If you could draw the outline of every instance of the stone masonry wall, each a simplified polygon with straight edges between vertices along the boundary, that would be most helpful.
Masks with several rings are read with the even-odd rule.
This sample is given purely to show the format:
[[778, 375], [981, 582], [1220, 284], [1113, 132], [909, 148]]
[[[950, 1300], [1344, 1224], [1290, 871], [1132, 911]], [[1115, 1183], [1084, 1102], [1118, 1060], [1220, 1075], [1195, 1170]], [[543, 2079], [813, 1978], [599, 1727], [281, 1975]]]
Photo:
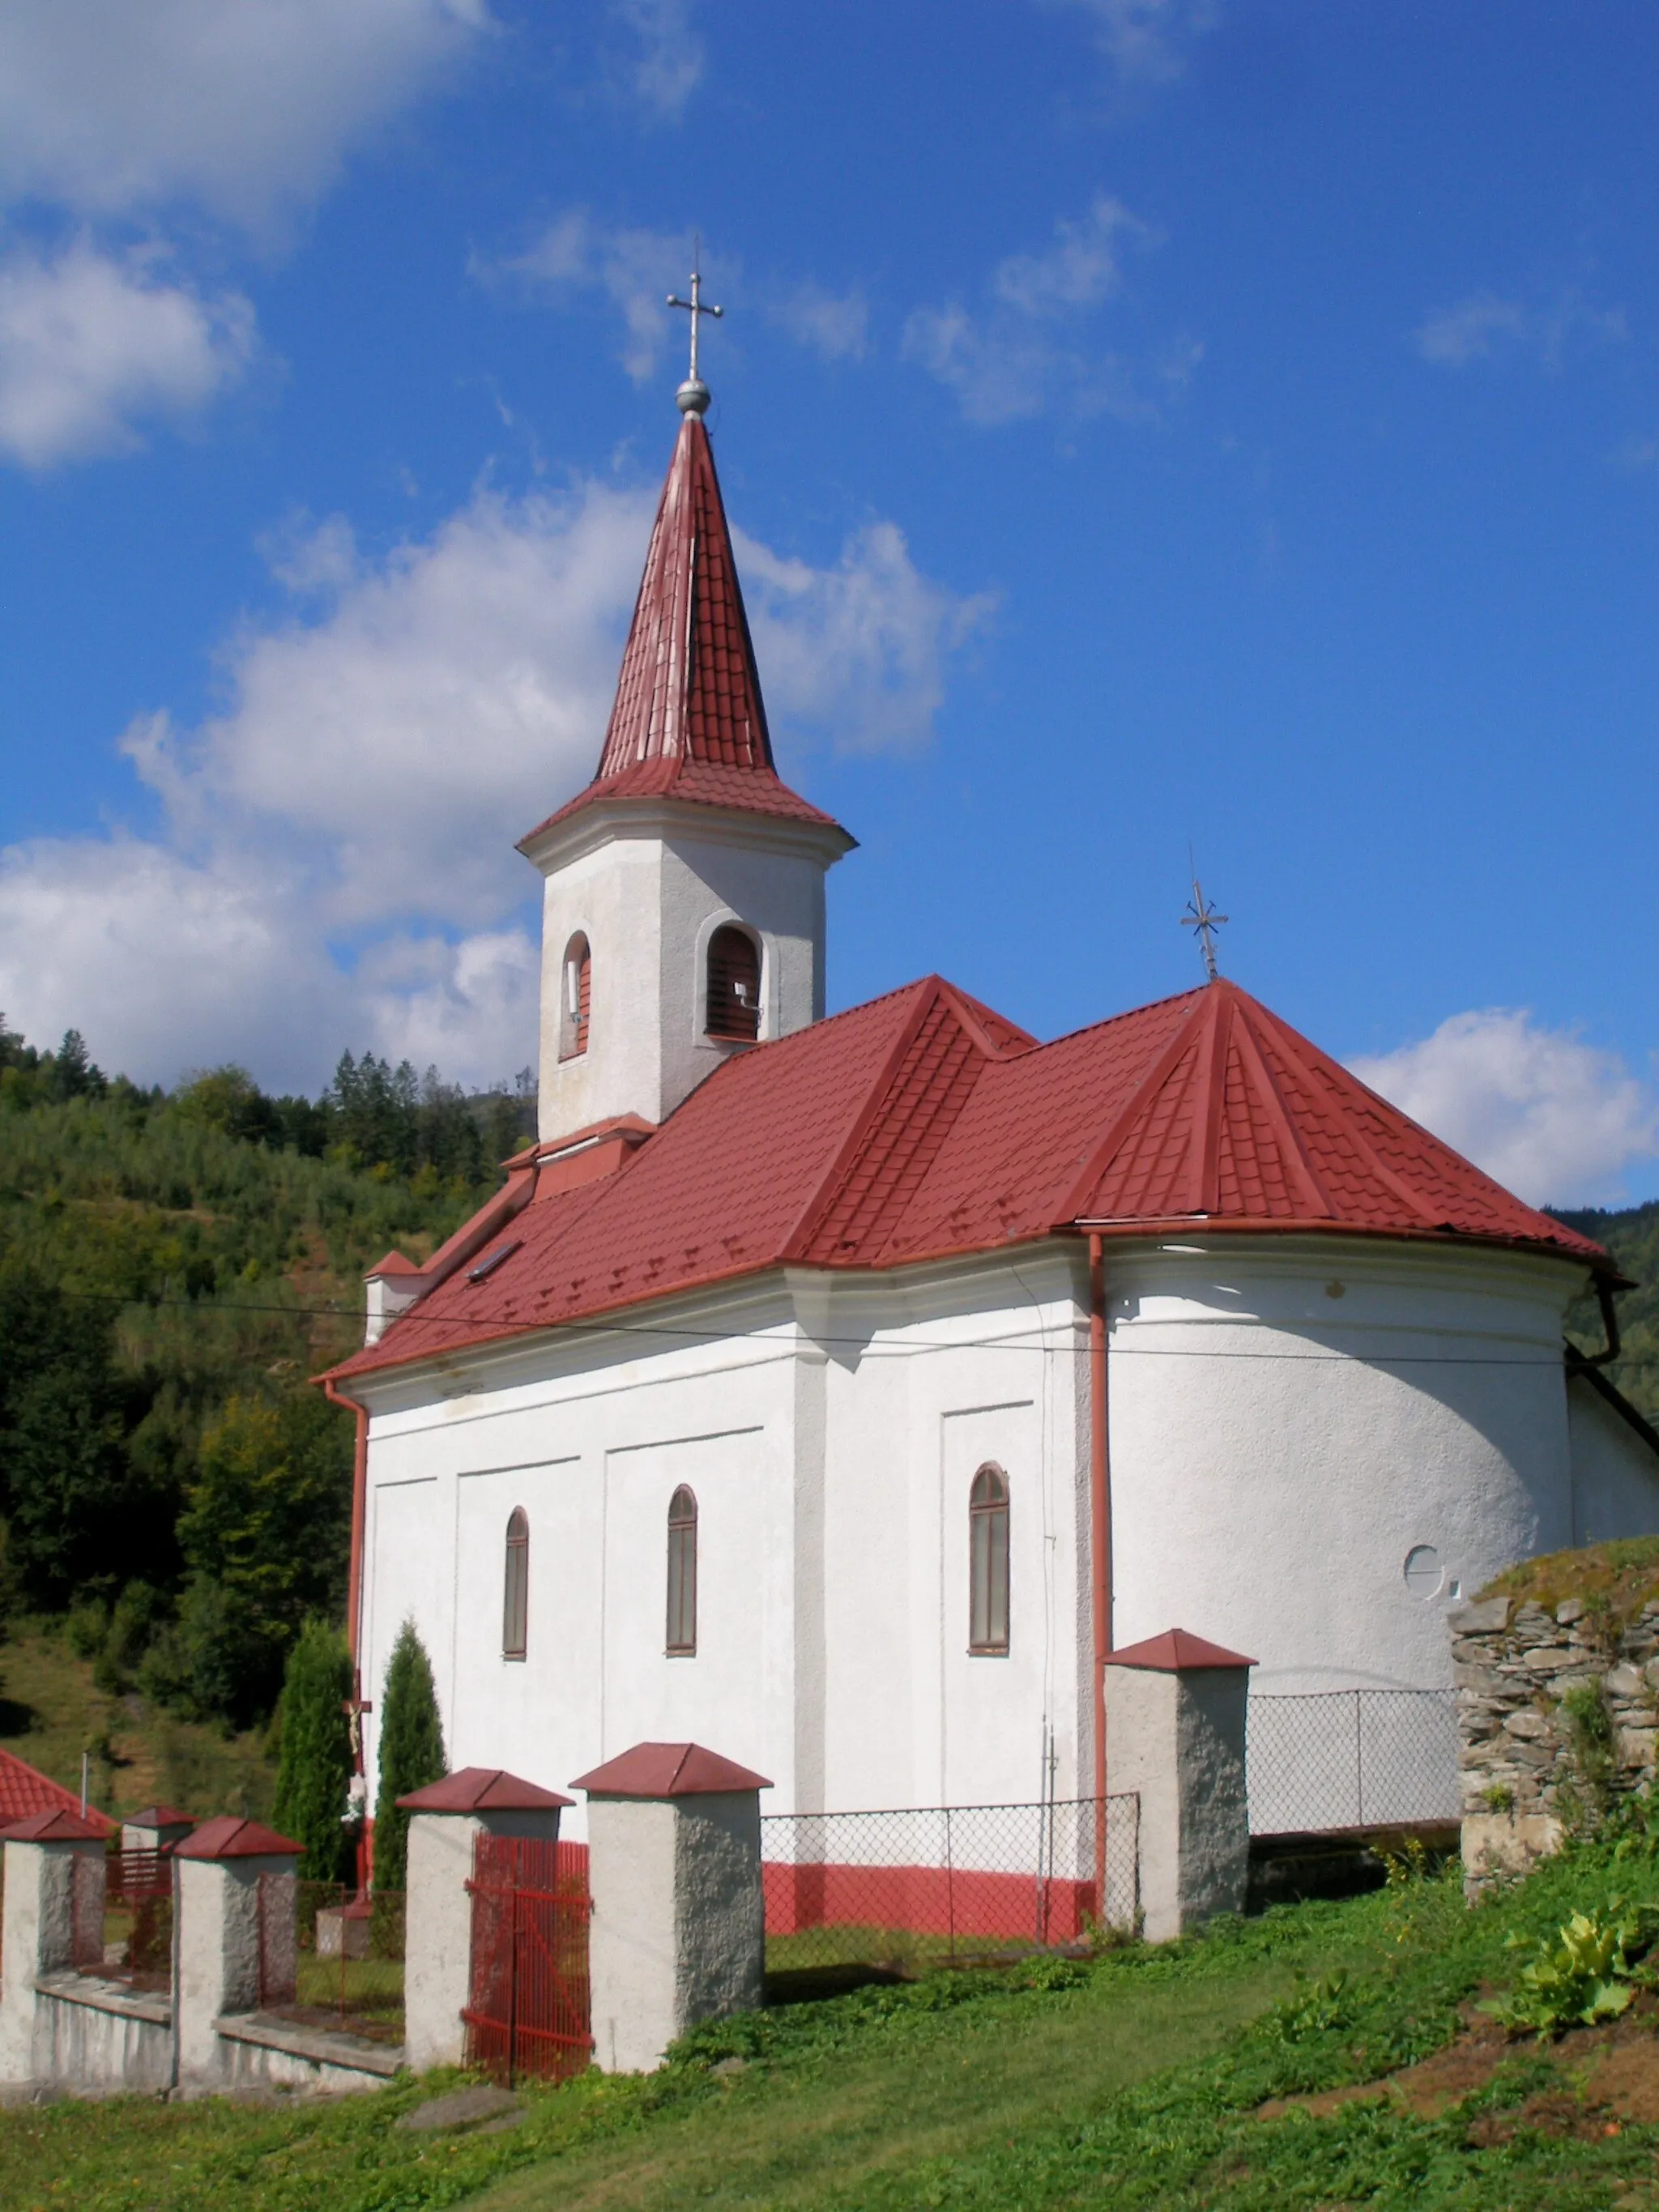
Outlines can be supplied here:
[[1625, 1794], [1653, 1779], [1659, 1735], [1659, 1601], [1650, 1602], [1628, 1623], [1612, 1620], [1572, 1598], [1549, 1612], [1534, 1601], [1498, 1597], [1466, 1605], [1449, 1614], [1458, 1705], [1464, 1863], [1472, 1882], [1498, 1870], [1521, 1871], [1541, 1853], [1555, 1849], [1576, 1807], [1595, 1797], [1597, 1783], [1563, 1702], [1576, 1686], [1599, 1686], [1611, 1734], [1601, 1790]]

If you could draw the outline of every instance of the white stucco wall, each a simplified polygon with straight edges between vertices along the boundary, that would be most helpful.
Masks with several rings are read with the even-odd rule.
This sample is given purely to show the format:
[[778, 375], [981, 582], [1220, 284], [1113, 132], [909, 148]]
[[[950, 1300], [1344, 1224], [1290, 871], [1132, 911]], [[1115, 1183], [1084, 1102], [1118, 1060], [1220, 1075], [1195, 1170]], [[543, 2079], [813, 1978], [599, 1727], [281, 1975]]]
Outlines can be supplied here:
[[[637, 817], [582, 836], [556, 854], [544, 886], [540, 1064], [540, 1135], [546, 1141], [609, 1116], [631, 1112], [658, 1122], [734, 1048], [705, 1036], [708, 939], [723, 921], [741, 924], [757, 939], [762, 955], [762, 1038], [788, 1035], [823, 1013], [824, 872], [840, 847], [823, 833], [757, 818], [696, 830], [641, 811]], [[560, 1059], [565, 951], [578, 931], [587, 937], [592, 959], [589, 1043], [580, 1057]]]
[[[1571, 1542], [1571, 1500], [1560, 1317], [1581, 1277], [1575, 1267], [1516, 1255], [1353, 1239], [1216, 1240], [1212, 1249], [1194, 1239], [1109, 1255], [1116, 1642], [1126, 1645], [1176, 1622], [1256, 1658], [1255, 1693], [1356, 1686], [1437, 1687], [1451, 1680], [1444, 1607], [1518, 1558]], [[1404, 1563], [1419, 1546], [1437, 1553], [1439, 1581], [1409, 1589]]]
[[[411, 1614], [434, 1660], [452, 1765], [502, 1765], [554, 1789], [639, 1741], [694, 1739], [772, 1778], [763, 1813], [1031, 1800], [1091, 1788], [1087, 1287], [1081, 1246], [1058, 1243], [1033, 1251], [879, 1278], [799, 1273], [641, 1310], [620, 1329], [547, 1340], [373, 1379], [363, 1676], [376, 1703], [398, 1625]], [[1370, 1685], [1432, 1688], [1449, 1680], [1444, 1607], [1516, 1558], [1573, 1540], [1573, 1480], [1559, 1323], [1579, 1272], [1547, 1260], [1359, 1239], [1226, 1240], [1210, 1250], [1182, 1244], [1109, 1247], [1109, 1398], [1118, 1644], [1180, 1625], [1257, 1658], [1257, 1692]], [[1012, 1648], [1004, 1658], [968, 1653], [968, 1486], [987, 1459], [1005, 1469], [1011, 1495]], [[665, 1510], [681, 1482], [699, 1501], [698, 1652], [665, 1656]], [[1659, 1496], [1606, 1446], [1600, 1475], [1582, 1454], [1579, 1492], [1626, 1530], [1659, 1527]], [[515, 1504], [531, 1523], [528, 1656], [501, 1657], [502, 1541]], [[1429, 1588], [1407, 1586], [1407, 1554], [1426, 1545], [1438, 1555]]]
[[1567, 1402], [1573, 1501], [1573, 1542], [1585, 1545], [1659, 1526], [1659, 1459], [1638, 1432], [1581, 1376], [1568, 1382]]

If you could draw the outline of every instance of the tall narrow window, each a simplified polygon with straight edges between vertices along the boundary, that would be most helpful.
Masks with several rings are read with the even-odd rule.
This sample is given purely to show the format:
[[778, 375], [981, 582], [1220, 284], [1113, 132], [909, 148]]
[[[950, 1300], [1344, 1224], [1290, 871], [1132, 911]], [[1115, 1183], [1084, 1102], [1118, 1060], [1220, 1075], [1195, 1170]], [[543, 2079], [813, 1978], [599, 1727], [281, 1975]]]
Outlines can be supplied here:
[[970, 1567], [969, 1650], [977, 1655], [1006, 1655], [1009, 1648], [1009, 1510], [1007, 1482], [1001, 1469], [988, 1462], [977, 1471], [970, 1488], [969, 1510]]
[[697, 1554], [697, 1504], [691, 1489], [682, 1486], [672, 1494], [668, 1514], [666, 1650], [670, 1656], [695, 1656], [696, 1646]]
[[588, 1045], [591, 1000], [592, 964], [589, 944], [584, 933], [577, 933], [570, 940], [565, 951], [561, 987], [560, 1059], [567, 1060], [585, 1054]]
[[759, 1036], [761, 961], [756, 941], [743, 929], [726, 924], [714, 932], [708, 948], [706, 1034], [714, 1038], [752, 1042]]
[[526, 1652], [529, 1527], [526, 1515], [522, 1508], [515, 1508], [509, 1516], [506, 1535], [502, 1642], [503, 1658], [523, 1661]]

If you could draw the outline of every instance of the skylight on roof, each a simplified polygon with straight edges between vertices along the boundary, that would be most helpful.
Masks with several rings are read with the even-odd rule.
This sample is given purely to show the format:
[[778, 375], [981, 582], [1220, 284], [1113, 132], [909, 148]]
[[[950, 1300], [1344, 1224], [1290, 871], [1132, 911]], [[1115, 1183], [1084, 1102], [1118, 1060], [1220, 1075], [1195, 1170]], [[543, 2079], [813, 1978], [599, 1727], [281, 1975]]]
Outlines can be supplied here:
[[481, 1282], [490, 1275], [515, 1252], [520, 1248], [523, 1239], [512, 1239], [495, 1247], [476, 1266], [469, 1270], [467, 1280], [472, 1283]]

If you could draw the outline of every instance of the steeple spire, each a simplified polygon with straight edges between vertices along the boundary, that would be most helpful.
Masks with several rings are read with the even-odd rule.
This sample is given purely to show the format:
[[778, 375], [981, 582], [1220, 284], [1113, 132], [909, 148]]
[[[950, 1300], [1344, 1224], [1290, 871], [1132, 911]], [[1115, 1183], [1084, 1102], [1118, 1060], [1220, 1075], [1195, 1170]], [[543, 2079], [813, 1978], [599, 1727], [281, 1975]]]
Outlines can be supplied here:
[[710, 444], [699, 410], [684, 415], [656, 518], [598, 774], [601, 781], [654, 759], [673, 759], [772, 773], [774, 761], [757, 666]]

